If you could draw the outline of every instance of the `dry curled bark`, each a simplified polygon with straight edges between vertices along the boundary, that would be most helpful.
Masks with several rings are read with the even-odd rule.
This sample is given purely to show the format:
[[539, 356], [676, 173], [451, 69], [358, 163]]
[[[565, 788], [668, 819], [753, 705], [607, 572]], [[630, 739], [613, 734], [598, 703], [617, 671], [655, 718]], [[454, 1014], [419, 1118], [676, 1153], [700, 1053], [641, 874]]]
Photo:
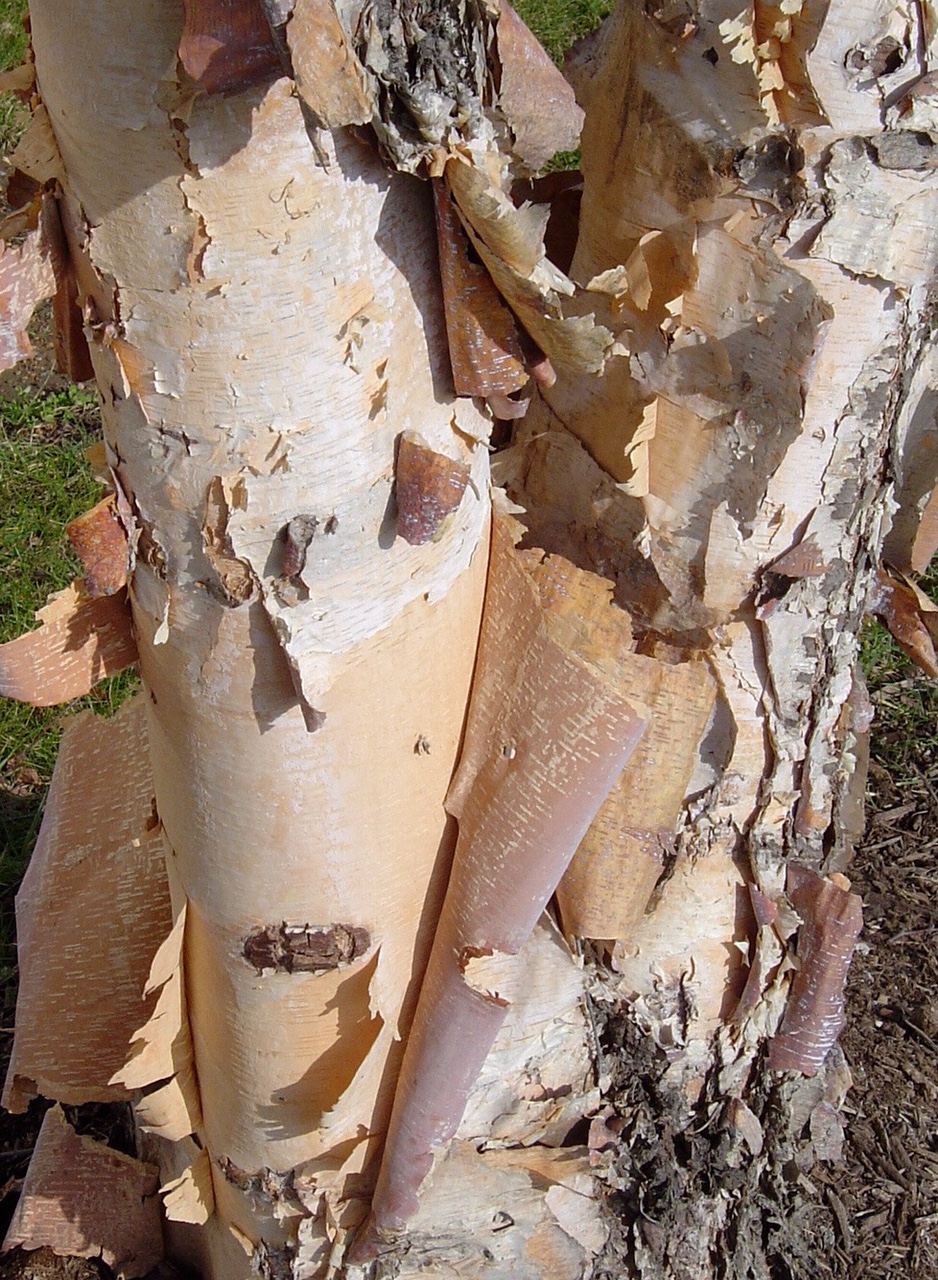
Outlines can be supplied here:
[[[145, 692], [81, 761], [79, 723], [67, 740], [20, 926], [32, 976], [5, 1099], [132, 1096], [147, 1156], [159, 1167], [168, 1247], [210, 1276], [379, 1274], [580, 1280], [600, 1265], [608, 1234], [600, 1178], [633, 1194], [619, 1270], [650, 1278], [765, 1274], [785, 1193], [774, 1172], [829, 1154], [848, 1075], [835, 1044], [860, 908], [843, 875], [855, 834], [868, 710], [857, 665], [857, 631], [871, 602], [914, 636], [928, 634], [928, 602], [878, 567], [885, 548], [897, 572], [920, 566], [932, 546], [928, 414], [935, 226], [928, 41], [915, 12], [840, 5], [621, 7], [570, 64], [584, 116], [582, 199], [540, 203], [529, 171], [576, 136], [581, 113], [509, 8], [469, 0], [378, 6], [186, 3], [185, 17], [161, 4], [33, 0], [34, 120], [16, 161], [35, 186], [22, 289], [64, 281], [78, 302], [102, 399], [113, 499], [78, 529], [88, 576], [30, 635], [0, 650], [2, 690], [32, 700], [69, 696], [138, 655]], [[126, 991], [150, 1003], [120, 1017], [128, 1051], [107, 1078], [73, 1079], [41, 1033], [71, 1001], [55, 967], [28, 956], [42, 919], [130, 866]], [[586, 993], [621, 1021], [656, 1105], [630, 1094], [612, 1128]], [[492, 417], [515, 418], [531, 403], [498, 465], [500, 517], [490, 526], [488, 442]], [[129, 783], [108, 841], [80, 800], [114, 784], [125, 761]], [[102, 968], [78, 921], [76, 982], [98, 991]], [[655, 1142], [674, 1154], [652, 1189], [639, 1156]], [[15, 346], [24, 294], [15, 286], [6, 309]], [[162, 942], [136, 914], [157, 899]], [[96, 851], [83, 870], [68, 859], [76, 843]], [[541, 913], [556, 888], [559, 925]]]

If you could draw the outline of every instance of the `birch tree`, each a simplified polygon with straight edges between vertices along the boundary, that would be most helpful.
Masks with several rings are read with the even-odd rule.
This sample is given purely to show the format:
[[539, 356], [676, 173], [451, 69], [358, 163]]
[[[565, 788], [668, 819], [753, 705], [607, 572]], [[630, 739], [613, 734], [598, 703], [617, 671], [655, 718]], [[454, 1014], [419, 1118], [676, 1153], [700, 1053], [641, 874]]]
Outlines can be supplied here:
[[[144, 691], [108, 723], [82, 714], [68, 723], [40, 837], [18, 901], [21, 989], [5, 1105], [20, 1110], [31, 1097], [132, 1102], [142, 1158], [131, 1161], [74, 1134], [59, 1107], [49, 1111], [7, 1243], [102, 1255], [125, 1276], [144, 1275], [165, 1251], [209, 1277], [415, 1275], [534, 1278], [764, 1276], [787, 1251], [788, 1173], [836, 1156], [849, 1071], [836, 1042], [861, 906], [845, 874], [861, 821], [869, 708], [857, 662], [857, 630], [872, 609], [933, 673], [935, 612], [911, 580], [936, 547], [932, 280], [937, 234], [932, 8], [886, 2], [624, 3], [569, 61], [577, 100], [505, 0], [199, 2], [31, 0], [32, 59], [10, 81], [32, 104], [32, 122], [14, 157], [22, 206], [6, 223], [4, 359], [14, 360], [33, 301], [54, 291], [62, 361], [101, 388], [107, 497], [70, 531], [87, 576], [40, 612], [38, 629], [0, 649], [0, 690], [43, 705], [69, 700], [106, 674], [138, 662]], [[574, 148], [582, 127], [582, 175], [537, 179], [553, 152]], [[617, 1059], [596, 1037], [606, 1024], [628, 1043]], [[607, 1208], [609, 1187], [627, 1192], [624, 1219]]]

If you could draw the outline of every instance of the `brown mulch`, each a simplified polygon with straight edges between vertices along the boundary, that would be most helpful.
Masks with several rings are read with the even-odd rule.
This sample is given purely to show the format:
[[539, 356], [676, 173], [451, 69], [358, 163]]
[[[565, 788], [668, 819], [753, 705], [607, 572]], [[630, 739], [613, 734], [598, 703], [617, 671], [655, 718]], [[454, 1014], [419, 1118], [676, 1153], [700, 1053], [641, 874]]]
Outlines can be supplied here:
[[[841, 1039], [854, 1075], [844, 1167], [834, 1174], [829, 1192], [840, 1200], [843, 1210], [838, 1251], [841, 1267], [835, 1274], [849, 1280], [934, 1280], [938, 1275], [938, 907], [938, 762], [932, 759], [934, 740], [897, 741], [908, 730], [888, 727], [889, 704], [896, 691], [888, 686], [873, 696], [885, 725], [878, 740], [874, 729], [874, 756], [870, 777], [871, 813], [866, 839], [853, 865], [853, 883], [864, 899], [866, 921], [861, 952], [853, 964], [848, 990], [848, 1024]], [[898, 768], [894, 756], [899, 745], [905, 756]], [[922, 685], [922, 677], [899, 683]]]

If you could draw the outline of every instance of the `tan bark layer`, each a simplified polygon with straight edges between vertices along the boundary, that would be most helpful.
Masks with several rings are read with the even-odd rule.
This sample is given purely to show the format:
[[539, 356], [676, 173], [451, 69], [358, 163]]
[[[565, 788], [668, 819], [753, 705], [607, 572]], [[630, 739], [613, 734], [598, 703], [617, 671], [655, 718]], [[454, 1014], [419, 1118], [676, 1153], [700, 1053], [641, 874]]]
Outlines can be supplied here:
[[74, 585], [55, 596], [36, 616], [42, 626], [0, 646], [0, 694], [37, 706], [51, 706], [83, 696], [98, 682], [125, 669], [137, 660], [137, 651], [126, 594], [85, 598]]
[[142, 998], [151, 962], [171, 923], [161, 834], [148, 755], [144, 698], [137, 696], [108, 721], [86, 711], [71, 719], [66, 727], [36, 847], [17, 897], [17, 929], [20, 978], [14, 1043], [2, 1105], [21, 1112], [35, 1093], [67, 1103], [129, 1099], [128, 1089], [112, 1080], [127, 1058], [132, 1035], [153, 1009]]
[[[264, 1170], [286, 1174], [299, 1165], [358, 1181], [383, 1137], [398, 1061], [451, 855], [454, 833], [442, 805], [456, 759], [473, 665], [486, 567], [488, 420], [471, 403], [452, 400], [429, 188], [388, 172], [369, 147], [343, 130], [311, 140], [291, 82], [283, 79], [226, 96], [192, 96], [178, 77], [179, 14], [148, 0], [121, 14], [122, 47], [90, 85], [86, 51], [114, 47], [113, 5], [36, 6], [33, 16], [38, 82], [61, 161], [63, 218], [76, 267], [104, 409], [108, 458], [133, 515], [131, 597], [148, 697], [150, 750], [176, 905], [186, 907], [176, 967], [159, 988], [167, 1018], [191, 1020], [199, 1108], [192, 1105], [192, 1074], [156, 1023], [146, 1024], [124, 1076], [150, 1089], [154, 1070], [176, 1071], [142, 1106], [163, 1170], [168, 1213], [189, 1223], [206, 1214], [202, 1267], [229, 1280], [251, 1269], [250, 1250], [288, 1246], [305, 1209], [293, 1196], [278, 1204], [253, 1189]], [[411, 431], [467, 478], [436, 538], [414, 546], [398, 534], [394, 499], [396, 442]], [[249, 938], [282, 925], [321, 934], [343, 928], [368, 937], [368, 949], [333, 970], [258, 971], [244, 950]], [[182, 1158], [185, 1125], [193, 1124], [206, 1156]]]

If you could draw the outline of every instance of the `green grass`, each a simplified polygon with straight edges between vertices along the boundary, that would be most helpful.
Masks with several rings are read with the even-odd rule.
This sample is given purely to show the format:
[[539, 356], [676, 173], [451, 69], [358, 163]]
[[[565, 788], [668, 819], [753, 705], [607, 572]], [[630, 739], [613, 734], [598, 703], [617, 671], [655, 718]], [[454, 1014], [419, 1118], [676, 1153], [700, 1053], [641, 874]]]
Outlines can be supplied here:
[[[99, 499], [100, 489], [85, 458], [85, 451], [99, 436], [97, 400], [89, 391], [73, 386], [48, 391], [28, 385], [16, 389], [0, 402], [0, 555], [0, 643], [35, 627], [34, 614], [51, 593], [66, 586], [81, 570], [64, 543], [63, 526]], [[12, 893], [22, 874], [38, 831], [46, 788], [52, 772], [64, 717], [85, 705], [105, 714], [115, 710], [133, 683], [131, 676], [103, 682], [91, 695], [68, 707], [42, 710], [0, 698], [0, 981], [12, 974]]]
[[[0, 0], [0, 71], [12, 68], [22, 62], [27, 48], [27, 37], [23, 20], [26, 6], [23, 0]], [[15, 145], [28, 117], [27, 109], [12, 93], [0, 93], [0, 154], [7, 154]]]
[[564, 54], [571, 45], [594, 29], [611, 11], [614, 6], [614, 0], [514, 0], [514, 7], [521, 17], [536, 34], [555, 62], [562, 64]]

